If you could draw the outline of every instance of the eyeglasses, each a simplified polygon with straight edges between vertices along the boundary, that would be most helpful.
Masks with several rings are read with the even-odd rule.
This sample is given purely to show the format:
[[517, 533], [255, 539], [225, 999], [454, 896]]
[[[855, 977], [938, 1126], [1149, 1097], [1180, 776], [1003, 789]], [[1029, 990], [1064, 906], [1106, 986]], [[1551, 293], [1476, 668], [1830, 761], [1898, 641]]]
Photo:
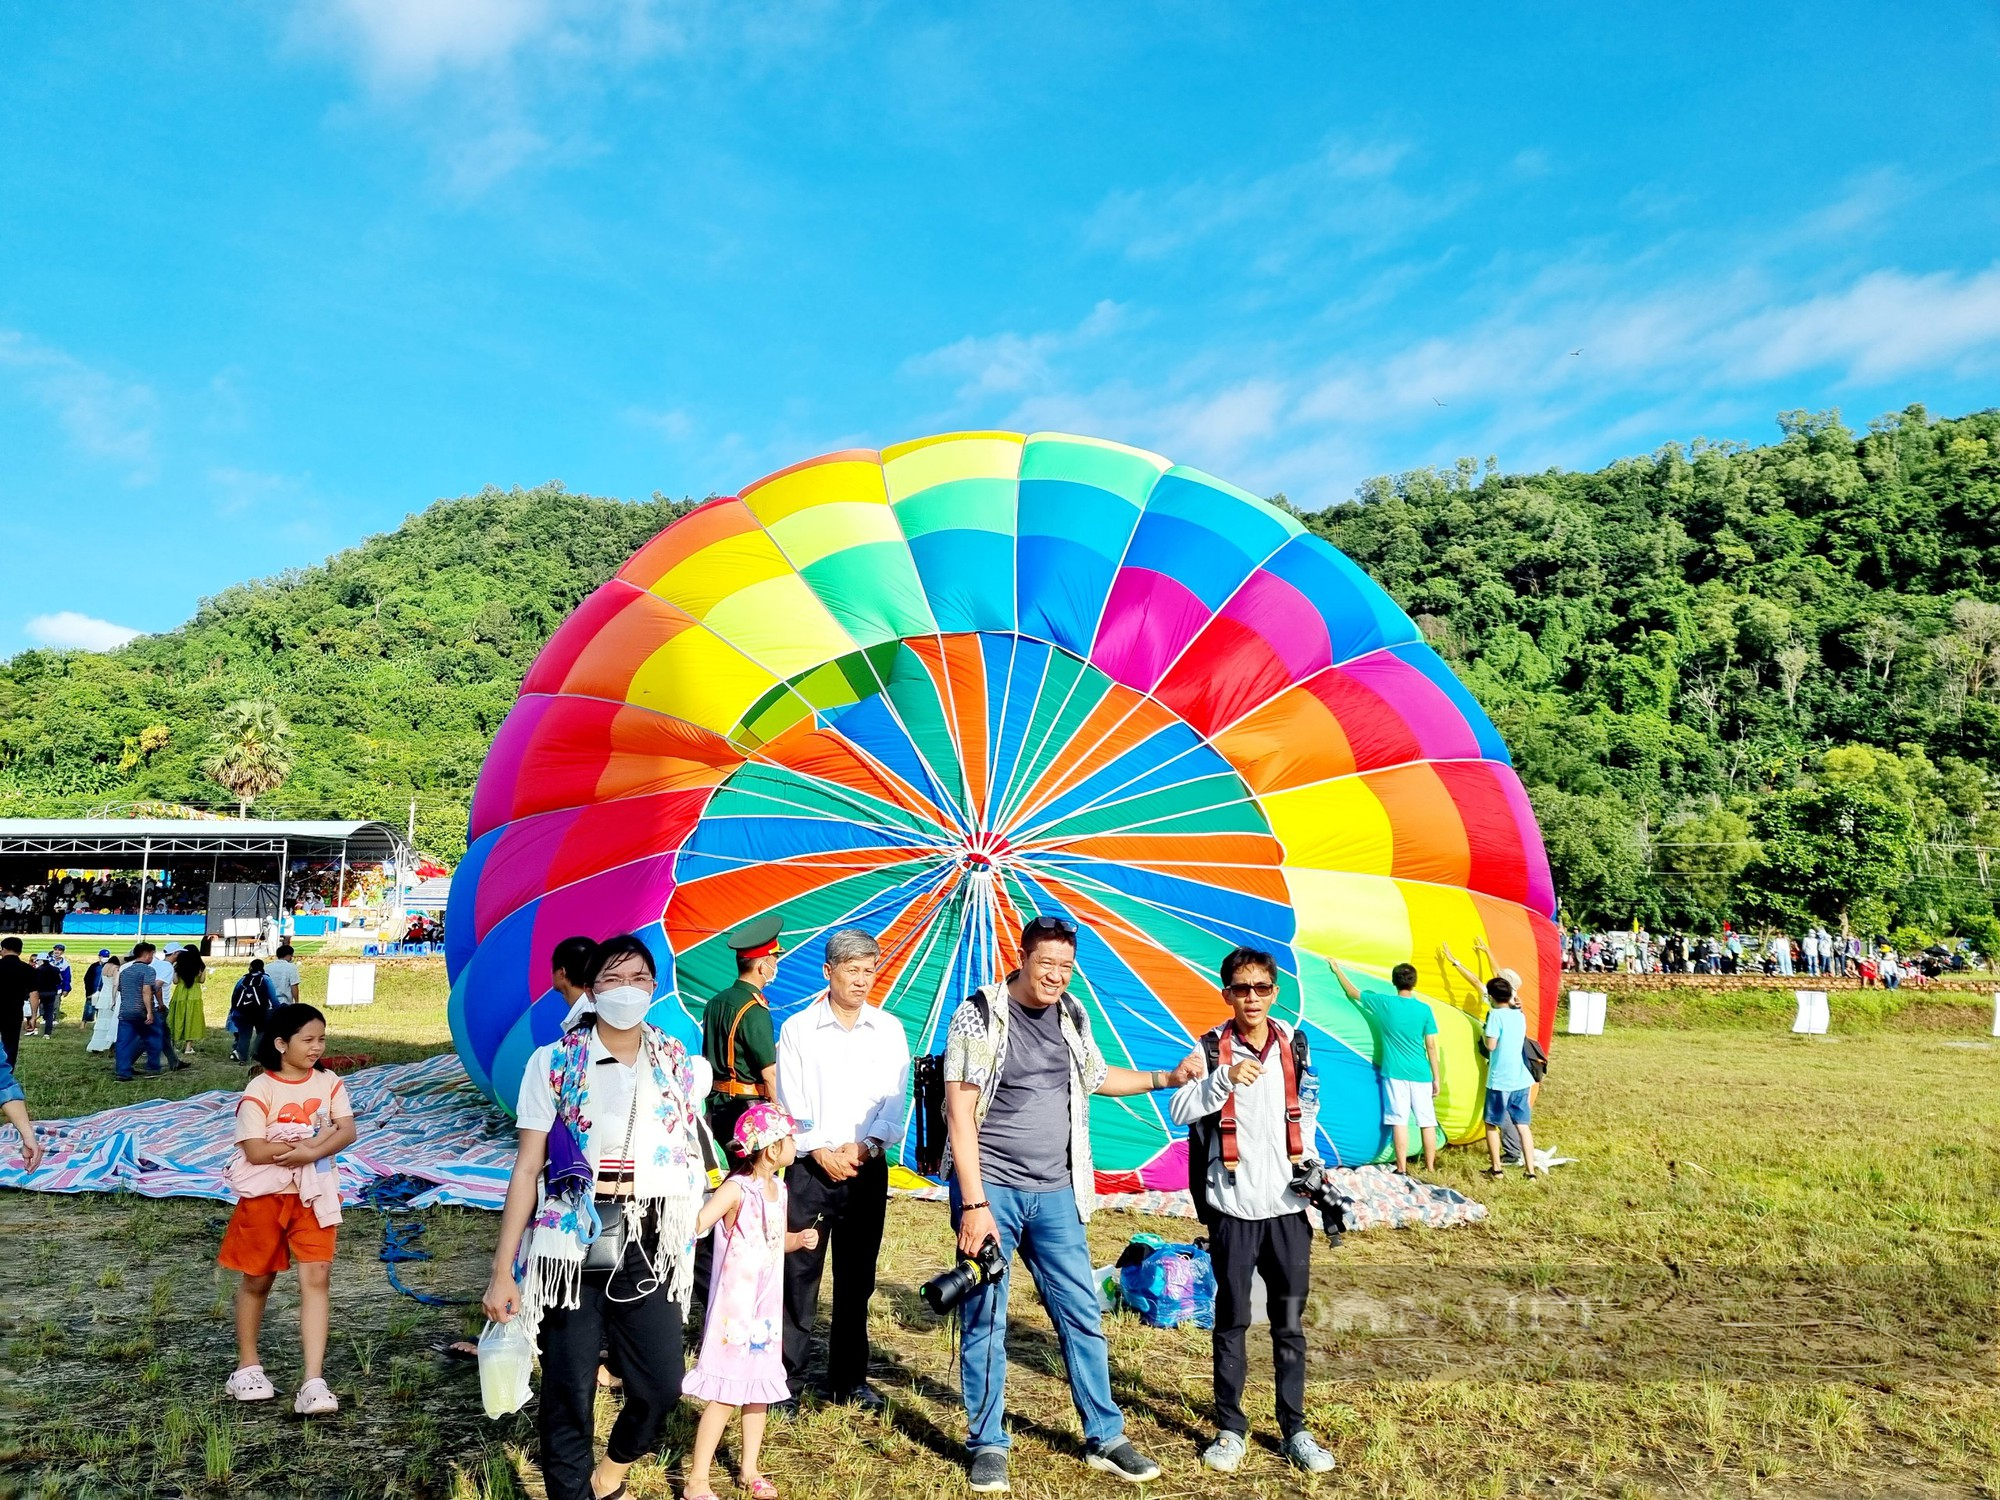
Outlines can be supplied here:
[[1074, 923], [1065, 918], [1047, 915], [1042, 915], [1034, 918], [1027, 923], [1023, 931], [1024, 939], [1030, 935], [1040, 933], [1055, 933], [1074, 940], [1078, 929]]
[[1234, 983], [1225, 987], [1225, 994], [1231, 998], [1240, 1000], [1254, 997], [1267, 1000], [1276, 994], [1277, 986], [1269, 981], [1259, 983]]

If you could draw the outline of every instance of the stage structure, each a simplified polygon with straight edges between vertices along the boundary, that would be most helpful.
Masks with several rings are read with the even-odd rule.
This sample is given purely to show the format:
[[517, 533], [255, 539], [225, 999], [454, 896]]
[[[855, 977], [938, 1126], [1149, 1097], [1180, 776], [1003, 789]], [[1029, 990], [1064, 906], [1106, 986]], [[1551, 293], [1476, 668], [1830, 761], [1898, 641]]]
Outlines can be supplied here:
[[[202, 890], [205, 907], [212, 888], [235, 884], [270, 885], [273, 917], [288, 910], [288, 884], [301, 862], [332, 874], [336, 907], [343, 905], [353, 871], [373, 866], [405, 871], [414, 867], [414, 855], [401, 830], [381, 821], [276, 821], [225, 819], [0, 819], [0, 886], [60, 884], [61, 871], [109, 871], [137, 875], [135, 912], [72, 911], [61, 930], [146, 935], [155, 872], [168, 872], [178, 888], [183, 881]], [[209, 929], [205, 910], [196, 933]]]

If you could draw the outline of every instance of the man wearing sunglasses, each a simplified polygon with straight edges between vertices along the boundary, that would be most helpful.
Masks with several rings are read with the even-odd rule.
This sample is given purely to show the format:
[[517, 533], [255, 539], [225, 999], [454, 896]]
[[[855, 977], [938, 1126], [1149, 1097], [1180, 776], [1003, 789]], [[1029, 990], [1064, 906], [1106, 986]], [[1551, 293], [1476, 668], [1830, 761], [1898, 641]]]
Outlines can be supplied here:
[[1204, 1036], [1193, 1058], [1206, 1071], [1178, 1088], [1169, 1106], [1173, 1121], [1189, 1127], [1189, 1184], [1209, 1238], [1217, 1285], [1212, 1341], [1217, 1437], [1201, 1456], [1207, 1468], [1233, 1472], [1246, 1454], [1248, 1425], [1242, 1406], [1253, 1272], [1265, 1283], [1276, 1379], [1276, 1407], [1285, 1456], [1296, 1467], [1316, 1474], [1333, 1469], [1334, 1460], [1304, 1425], [1306, 1349], [1302, 1312], [1308, 1292], [1312, 1231], [1306, 1216], [1307, 1201], [1292, 1187], [1295, 1171], [1311, 1152], [1316, 1128], [1310, 1058], [1302, 1039], [1268, 1016], [1277, 994], [1277, 965], [1271, 953], [1240, 947], [1222, 960], [1221, 990], [1233, 1018]]
[[[950, 1022], [945, 1059], [947, 1144], [942, 1171], [950, 1178], [960, 1254], [975, 1259], [990, 1237], [1005, 1263], [1021, 1250], [1058, 1334], [1089, 1466], [1136, 1484], [1154, 1479], [1161, 1470], [1124, 1436], [1124, 1417], [1112, 1399], [1107, 1352], [1084, 1225], [1096, 1206], [1087, 1114], [1090, 1095], [1129, 1096], [1178, 1086], [1199, 1073], [1199, 1058], [1190, 1056], [1173, 1069], [1141, 1070], [1107, 1066], [1094, 1042], [1084, 1010], [1068, 992], [1077, 957], [1078, 929], [1065, 918], [1045, 916], [1030, 921], [1021, 937], [1021, 969], [961, 1001]], [[1008, 1275], [976, 1287], [961, 1300], [961, 1385], [968, 1418], [970, 1487], [975, 1494], [1007, 1491], [1009, 1436], [1004, 1425]]]

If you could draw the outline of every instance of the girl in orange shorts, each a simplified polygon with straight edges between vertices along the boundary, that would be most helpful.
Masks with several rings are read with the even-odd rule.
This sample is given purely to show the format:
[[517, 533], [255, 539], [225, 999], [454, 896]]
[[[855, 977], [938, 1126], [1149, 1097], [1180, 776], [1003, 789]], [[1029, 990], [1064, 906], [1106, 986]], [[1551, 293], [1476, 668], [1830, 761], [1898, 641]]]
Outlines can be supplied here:
[[240, 1196], [221, 1243], [219, 1264], [242, 1273], [234, 1304], [240, 1365], [226, 1384], [227, 1393], [239, 1401], [267, 1401], [277, 1393], [258, 1359], [258, 1338], [275, 1274], [298, 1263], [303, 1377], [293, 1408], [302, 1416], [337, 1412], [338, 1402], [322, 1377], [328, 1333], [330, 1272], [341, 1214], [335, 1154], [353, 1143], [358, 1133], [343, 1080], [319, 1064], [325, 1049], [326, 1020], [315, 1007], [290, 1003], [271, 1012], [254, 1053], [258, 1066], [239, 1103], [235, 1130], [237, 1149], [226, 1174]]

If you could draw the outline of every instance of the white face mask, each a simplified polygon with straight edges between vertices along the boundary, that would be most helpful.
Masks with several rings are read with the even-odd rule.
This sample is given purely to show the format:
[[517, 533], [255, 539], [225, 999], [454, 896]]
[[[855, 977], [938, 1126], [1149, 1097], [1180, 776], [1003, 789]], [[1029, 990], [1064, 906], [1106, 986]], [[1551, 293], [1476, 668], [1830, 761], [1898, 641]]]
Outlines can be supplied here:
[[593, 1002], [600, 1022], [614, 1029], [624, 1030], [635, 1027], [643, 1021], [653, 1004], [653, 996], [650, 990], [633, 985], [624, 985], [593, 996]]

